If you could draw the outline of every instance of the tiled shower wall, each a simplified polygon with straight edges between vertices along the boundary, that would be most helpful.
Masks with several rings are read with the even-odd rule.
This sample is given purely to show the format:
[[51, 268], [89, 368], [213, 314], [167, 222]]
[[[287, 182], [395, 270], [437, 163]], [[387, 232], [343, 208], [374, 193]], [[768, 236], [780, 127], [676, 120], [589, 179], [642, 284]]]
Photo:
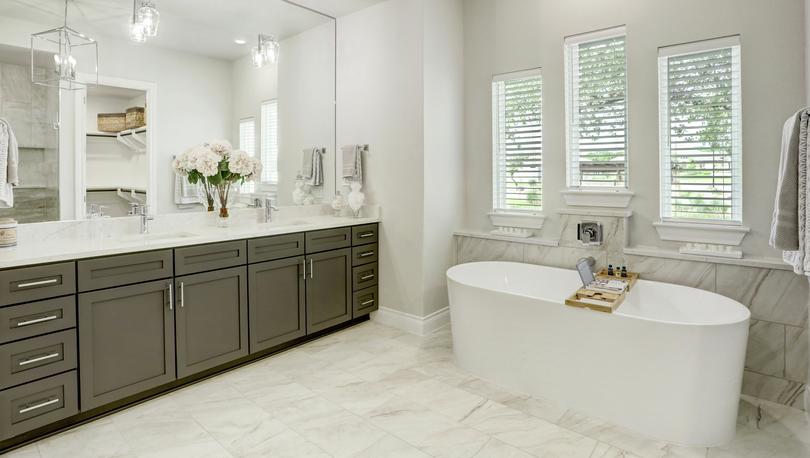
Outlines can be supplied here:
[[[456, 236], [456, 259], [458, 263], [497, 260], [523, 262], [572, 269], [578, 259], [587, 256], [594, 256], [600, 268], [608, 264], [627, 265], [630, 270], [639, 272], [642, 278], [694, 287], [716, 292], [734, 299], [749, 307], [752, 314], [744, 380], [743, 392], [760, 398], [803, 409], [803, 394], [808, 381], [809, 339], [808, 330], [808, 280], [787, 270], [772, 269], [624, 254], [625, 232], [623, 218], [562, 215], [559, 247], [553, 247], [517, 241], [502, 241], [472, 236]], [[601, 221], [605, 231], [605, 243], [599, 247], [583, 247], [575, 238], [577, 221]]]
[[58, 131], [54, 127], [58, 111], [58, 94], [56, 89], [31, 84], [31, 72], [29, 66], [0, 62], [0, 116], [10, 123], [17, 139], [20, 149], [20, 159], [19, 166], [20, 186], [14, 189], [15, 201], [14, 209], [0, 209], [0, 217], [12, 217], [23, 223], [59, 220], [58, 183]]

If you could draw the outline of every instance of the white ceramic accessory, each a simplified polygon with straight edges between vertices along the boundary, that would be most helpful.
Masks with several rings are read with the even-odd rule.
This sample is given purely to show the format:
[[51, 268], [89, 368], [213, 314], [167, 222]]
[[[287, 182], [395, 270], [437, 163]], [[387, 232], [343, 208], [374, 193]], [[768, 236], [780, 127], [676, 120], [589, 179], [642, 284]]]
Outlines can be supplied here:
[[354, 217], [360, 217], [360, 211], [364, 203], [365, 195], [361, 191], [362, 186], [359, 182], [354, 182], [350, 185], [352, 190], [348, 197], [348, 203], [353, 212]]

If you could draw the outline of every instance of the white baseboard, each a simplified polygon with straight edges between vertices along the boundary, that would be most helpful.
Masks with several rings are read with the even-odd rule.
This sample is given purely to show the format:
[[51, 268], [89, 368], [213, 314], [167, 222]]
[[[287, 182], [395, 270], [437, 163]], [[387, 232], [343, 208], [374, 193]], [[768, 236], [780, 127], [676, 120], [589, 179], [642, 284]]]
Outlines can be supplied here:
[[450, 312], [449, 307], [445, 307], [424, 317], [384, 307], [380, 307], [379, 310], [372, 314], [372, 320], [385, 325], [389, 326], [414, 334], [421, 336], [427, 335], [450, 323]]

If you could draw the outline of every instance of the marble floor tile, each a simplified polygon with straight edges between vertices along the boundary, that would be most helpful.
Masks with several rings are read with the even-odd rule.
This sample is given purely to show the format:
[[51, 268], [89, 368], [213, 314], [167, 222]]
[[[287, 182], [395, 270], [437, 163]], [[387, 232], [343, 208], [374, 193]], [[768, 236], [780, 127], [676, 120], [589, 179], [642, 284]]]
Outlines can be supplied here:
[[[130, 457], [403, 457], [588, 457], [599, 458], [632, 457], [654, 458], [661, 457], [810, 457], [810, 417], [801, 411], [746, 395], [740, 403], [738, 433], [732, 443], [711, 449], [681, 447], [644, 437], [571, 410], [549, 400], [533, 398], [480, 379], [456, 367], [452, 361], [452, 338], [449, 327], [426, 337], [416, 337], [370, 322], [217, 376], [43, 440], [6, 455], [17, 458]], [[384, 348], [385, 352], [373, 352], [368, 348]]]
[[104, 418], [84, 426], [45, 439], [36, 444], [42, 456], [79, 456], [89, 458], [101, 458], [124, 455], [130, 452], [130, 447], [121, 434], [110, 419]]

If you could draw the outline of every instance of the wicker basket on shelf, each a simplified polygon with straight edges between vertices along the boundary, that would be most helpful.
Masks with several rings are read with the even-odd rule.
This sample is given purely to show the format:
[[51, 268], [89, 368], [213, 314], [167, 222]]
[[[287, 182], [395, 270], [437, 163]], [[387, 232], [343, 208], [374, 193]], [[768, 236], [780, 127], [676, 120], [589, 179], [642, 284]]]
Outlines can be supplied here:
[[100, 132], [119, 132], [126, 129], [127, 117], [125, 113], [99, 113], [97, 116], [97, 127]]
[[126, 129], [133, 129], [145, 126], [146, 124], [145, 111], [145, 107], [131, 107], [126, 110]]

